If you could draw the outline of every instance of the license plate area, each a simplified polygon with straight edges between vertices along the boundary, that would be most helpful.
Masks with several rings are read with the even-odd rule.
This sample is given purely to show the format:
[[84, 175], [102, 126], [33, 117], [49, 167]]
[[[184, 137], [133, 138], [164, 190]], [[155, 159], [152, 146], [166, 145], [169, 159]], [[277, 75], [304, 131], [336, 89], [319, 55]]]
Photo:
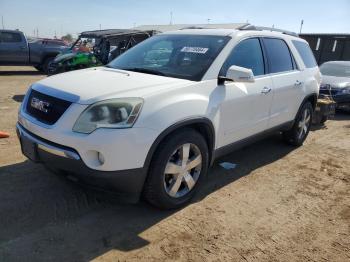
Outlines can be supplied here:
[[37, 162], [39, 161], [37, 149], [37, 144], [31, 140], [26, 137], [27, 136], [22, 135], [21, 138], [20, 138], [22, 151], [25, 156], [31, 160], [35, 162]]

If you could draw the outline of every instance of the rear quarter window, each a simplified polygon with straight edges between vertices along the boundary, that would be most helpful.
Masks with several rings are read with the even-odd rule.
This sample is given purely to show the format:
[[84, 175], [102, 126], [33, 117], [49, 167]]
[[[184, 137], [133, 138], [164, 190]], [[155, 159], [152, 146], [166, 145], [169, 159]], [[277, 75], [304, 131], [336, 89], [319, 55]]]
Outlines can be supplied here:
[[307, 43], [295, 40], [292, 41], [292, 42], [295, 47], [296, 48], [304, 63], [307, 68], [312, 68], [317, 66], [317, 64], [314, 56], [308, 44]]

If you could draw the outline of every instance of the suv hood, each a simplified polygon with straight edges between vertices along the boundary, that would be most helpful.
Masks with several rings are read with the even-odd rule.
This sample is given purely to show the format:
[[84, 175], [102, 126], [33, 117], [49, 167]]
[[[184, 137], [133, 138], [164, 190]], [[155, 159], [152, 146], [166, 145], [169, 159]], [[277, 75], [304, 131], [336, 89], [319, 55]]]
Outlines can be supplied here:
[[33, 85], [32, 89], [42, 93], [63, 99], [72, 102], [82, 104], [91, 104], [106, 99], [124, 97], [146, 97], [154, 93], [170, 88], [189, 85], [192, 81], [155, 75], [133, 72], [102, 67], [74, 71], [56, 75], [41, 80]]
[[346, 77], [340, 77], [332, 76], [322, 75], [322, 85], [324, 85], [328, 84], [333, 88], [344, 88], [350, 86], [350, 78]]

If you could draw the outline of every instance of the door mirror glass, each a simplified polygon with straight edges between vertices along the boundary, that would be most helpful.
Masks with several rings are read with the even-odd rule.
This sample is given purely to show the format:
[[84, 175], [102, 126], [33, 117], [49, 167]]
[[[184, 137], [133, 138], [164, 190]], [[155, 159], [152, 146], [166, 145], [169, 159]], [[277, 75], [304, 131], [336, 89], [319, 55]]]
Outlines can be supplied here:
[[255, 82], [254, 75], [251, 69], [246, 68], [233, 65], [234, 66], [229, 67], [229, 68], [226, 74], [226, 80], [230, 80], [236, 82]]

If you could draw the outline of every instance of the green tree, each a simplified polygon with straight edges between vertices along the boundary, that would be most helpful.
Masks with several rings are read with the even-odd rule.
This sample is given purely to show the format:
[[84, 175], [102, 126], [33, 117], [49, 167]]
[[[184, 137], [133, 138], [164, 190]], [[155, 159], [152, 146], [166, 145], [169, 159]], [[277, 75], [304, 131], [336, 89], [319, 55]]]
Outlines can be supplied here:
[[69, 42], [69, 43], [73, 41], [73, 38], [71, 34], [67, 34], [63, 36], [60, 38], [64, 41]]

